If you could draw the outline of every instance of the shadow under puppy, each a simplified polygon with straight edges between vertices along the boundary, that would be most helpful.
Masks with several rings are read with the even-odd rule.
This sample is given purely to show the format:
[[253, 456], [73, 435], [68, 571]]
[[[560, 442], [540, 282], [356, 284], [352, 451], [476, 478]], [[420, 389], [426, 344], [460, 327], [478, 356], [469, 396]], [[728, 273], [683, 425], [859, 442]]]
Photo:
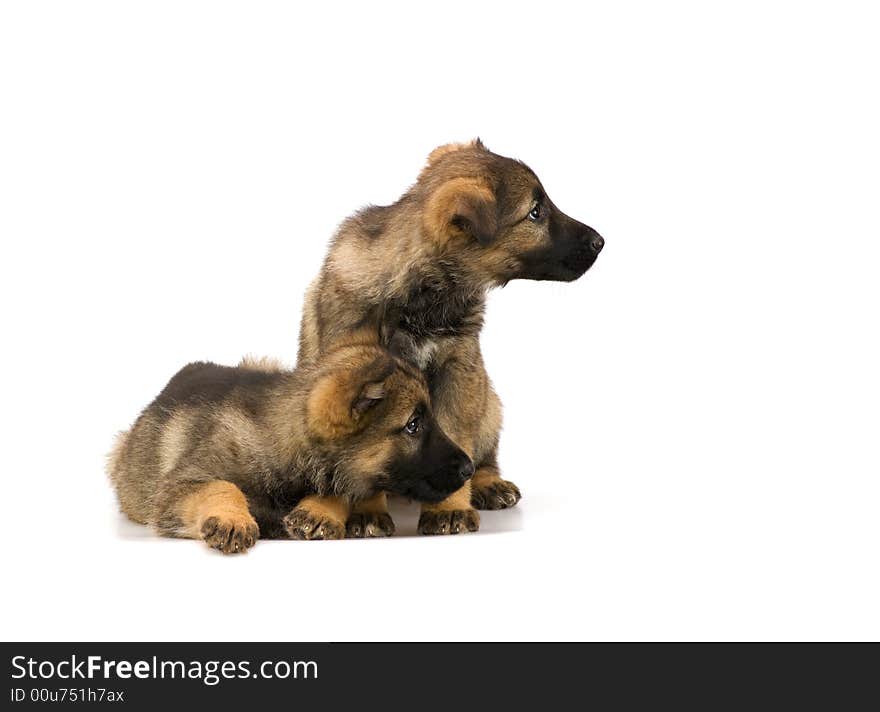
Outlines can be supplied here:
[[350, 344], [331, 353], [319, 363], [289, 371], [268, 361], [244, 361], [236, 368], [201, 362], [189, 364], [179, 371], [127, 432], [122, 433], [109, 457], [108, 470], [123, 512], [134, 521], [154, 527], [161, 535], [201, 539], [224, 553], [244, 552], [259, 538], [338, 539], [348, 536], [389, 536], [394, 530], [384, 502], [386, 491], [424, 502], [440, 502], [472, 476], [475, 468], [467, 455], [445, 435], [434, 419], [424, 378], [418, 370], [376, 345]]

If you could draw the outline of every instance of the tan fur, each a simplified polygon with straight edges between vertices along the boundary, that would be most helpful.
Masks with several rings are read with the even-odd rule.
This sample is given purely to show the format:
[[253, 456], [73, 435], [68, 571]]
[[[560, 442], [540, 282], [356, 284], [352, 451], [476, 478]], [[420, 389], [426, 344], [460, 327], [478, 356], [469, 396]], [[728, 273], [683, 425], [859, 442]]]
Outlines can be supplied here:
[[497, 447], [498, 435], [502, 428], [503, 422], [503, 414], [501, 401], [489, 381], [486, 391], [486, 398], [483, 405], [482, 417], [476, 428], [474, 451], [481, 456], [480, 461], [484, 461], [487, 454]]
[[491, 467], [484, 467], [475, 472], [472, 482], [472, 486], [476, 486], [484, 489], [501, 481], [497, 468]]
[[118, 433], [114, 440], [113, 447], [107, 456], [106, 471], [112, 483], [119, 495], [120, 508], [129, 518], [138, 523], [147, 524], [148, 509], [142, 505], [141, 498], [131, 495], [131, 489], [121, 475], [126, 454], [130, 439], [131, 430], [125, 430]]
[[348, 498], [307, 496], [285, 517], [285, 524], [291, 537], [297, 539], [320, 540], [344, 539], [346, 531], [346, 523], [351, 512], [351, 506]]
[[[320, 290], [320, 277], [313, 279], [306, 292], [304, 302], [304, 315], [302, 320], [300, 337], [299, 341], [301, 350], [309, 347], [303, 345], [310, 345], [319, 343], [319, 335], [317, 331], [317, 320], [314, 311], [315, 294]], [[308, 362], [314, 361], [318, 355], [316, 352], [310, 351], [300, 353], [299, 357], [301, 361]]]
[[354, 504], [352, 511], [356, 513], [367, 514], [388, 514], [387, 496], [383, 491], [372, 497]]
[[[494, 233], [497, 228], [495, 213], [497, 208], [493, 191], [486, 181], [480, 178], [458, 177], [447, 181], [431, 194], [424, 211], [424, 223], [428, 234], [432, 235], [442, 244], [451, 239], [466, 239]], [[466, 220], [476, 234], [472, 234], [454, 222], [458, 219]]]
[[[426, 255], [417, 232], [404, 230], [394, 252], [382, 253], [364, 249], [359, 240], [343, 240], [329, 256], [326, 267], [327, 282], [322, 281], [318, 290], [309, 293], [313, 303], [307, 306], [306, 310], [314, 310], [314, 301], [326, 295], [327, 283], [334, 282], [338, 284], [336, 298], [343, 300], [356, 295], [376, 300], [385, 294], [403, 295], [409, 286], [405, 274], [408, 267], [428, 260], [432, 255]], [[303, 336], [320, 336], [314, 327], [309, 327]]]
[[351, 463], [352, 470], [367, 476], [371, 473], [378, 472], [381, 468], [383, 463], [387, 462], [392, 455], [393, 449], [393, 444], [387, 441], [377, 441], [377, 442], [366, 444], [358, 454], [357, 460]]
[[355, 395], [350, 389], [351, 384], [347, 382], [338, 374], [332, 374], [319, 382], [309, 397], [307, 409], [308, 417], [308, 426], [314, 435], [328, 439], [342, 436], [352, 431], [356, 426], [352, 419], [349, 404]]
[[[308, 426], [312, 434], [319, 438], [330, 439], [343, 437], [353, 432], [360, 427], [361, 413], [351, 405], [359, 396], [365, 400], [384, 398], [385, 391], [384, 379], [365, 383], [358, 379], [351, 379], [353, 369], [369, 368], [371, 364], [358, 355], [348, 361], [349, 369], [332, 371], [318, 381], [309, 396], [306, 410]], [[374, 369], [376, 379], [381, 379], [383, 371], [393, 367], [390, 356], [383, 360], [375, 362]]]
[[121, 431], [115, 436], [112, 448], [107, 455], [107, 471], [113, 479], [114, 473], [118, 471], [119, 465], [128, 441], [130, 430]]
[[180, 501], [178, 512], [183, 525], [181, 535], [193, 538], [201, 538], [201, 528], [207, 519], [214, 517], [229, 525], [244, 528], [255, 523], [249, 511], [247, 501], [240, 489], [230, 482], [216, 480], [205, 484]]
[[224, 442], [226, 446], [254, 452], [263, 452], [268, 446], [266, 439], [252, 417], [237, 407], [223, 407], [217, 409], [216, 421], [219, 431], [214, 437]]
[[125, 446], [128, 441], [128, 430], [120, 430], [113, 439], [113, 446], [107, 454], [107, 471], [111, 473], [116, 471], [119, 465], [119, 461], [125, 448]]
[[348, 500], [337, 497], [327, 497], [309, 496], [301, 500], [297, 507], [308, 512], [309, 515], [318, 520], [329, 520], [338, 524], [344, 527], [346, 521], [351, 510], [351, 506]]
[[435, 167], [443, 158], [460, 151], [469, 149], [482, 148], [482, 144], [479, 139], [474, 139], [470, 141], [462, 143], [451, 143], [440, 146], [432, 150], [428, 157], [423, 173], [428, 170]]
[[467, 482], [464, 486], [448, 498], [437, 504], [426, 504], [422, 505], [422, 511], [448, 511], [467, 510], [471, 509], [471, 483]]
[[268, 373], [281, 372], [289, 369], [279, 360], [271, 357], [263, 356], [259, 357], [250, 355], [246, 355], [239, 363], [239, 367]]
[[189, 437], [189, 428], [190, 416], [186, 409], [182, 409], [173, 413], [163, 428], [159, 448], [159, 473], [165, 475], [173, 469], [190, 444]]

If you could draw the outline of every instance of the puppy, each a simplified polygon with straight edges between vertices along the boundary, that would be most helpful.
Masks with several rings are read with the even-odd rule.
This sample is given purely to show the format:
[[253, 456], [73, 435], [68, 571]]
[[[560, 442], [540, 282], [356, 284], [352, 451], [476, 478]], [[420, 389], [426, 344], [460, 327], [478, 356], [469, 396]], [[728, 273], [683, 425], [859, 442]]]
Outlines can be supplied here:
[[300, 332], [300, 364], [319, 360], [351, 331], [370, 326], [382, 344], [425, 373], [438, 423], [473, 460], [477, 468], [474, 478], [442, 503], [424, 503], [418, 529], [423, 534], [445, 534], [463, 531], [454, 522], [467, 521], [467, 531], [477, 530], [479, 519], [474, 509], [499, 509], [516, 505], [521, 495], [516, 485], [501, 478], [497, 458], [502, 407], [484, 368], [479, 341], [487, 290], [515, 279], [572, 281], [586, 273], [605, 244], [598, 232], [562, 213], [550, 199], [534, 172], [521, 162], [492, 153], [479, 141], [443, 146], [433, 151], [415, 184], [392, 206], [369, 206], [345, 221], [335, 235], [321, 270], [306, 297]]
[[[107, 466], [123, 512], [133, 521], [149, 525], [161, 535], [199, 539], [225, 553], [244, 552], [261, 537], [306, 539], [338, 539], [345, 536], [347, 524], [351, 537], [392, 535], [393, 525], [385, 507], [386, 491], [424, 502], [440, 502], [459, 489], [475, 472], [470, 458], [448, 438], [434, 418], [425, 379], [418, 370], [377, 345], [350, 343], [326, 355], [320, 362], [290, 372], [268, 361], [243, 361], [237, 368], [192, 362], [178, 372], [128, 431], [120, 435]], [[360, 506], [357, 515], [350, 516], [353, 502]]]

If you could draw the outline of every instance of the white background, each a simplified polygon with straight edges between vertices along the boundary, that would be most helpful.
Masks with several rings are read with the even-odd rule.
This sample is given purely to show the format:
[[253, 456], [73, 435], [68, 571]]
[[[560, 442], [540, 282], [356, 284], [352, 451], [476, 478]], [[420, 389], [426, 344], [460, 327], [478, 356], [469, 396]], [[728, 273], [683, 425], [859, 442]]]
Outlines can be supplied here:
[[[2, 237], [4, 579], [0, 622], [5, 639], [501, 640], [564, 639], [877, 639], [880, 635], [878, 545], [880, 169], [877, 20], [867, 3], [606, 3], [590, 7], [542, 2], [400, 4], [175, 2], [4, 3], [0, 15], [0, 229]], [[161, 540], [120, 518], [103, 472], [103, 453], [179, 366], [197, 358], [233, 364], [246, 351], [294, 360], [302, 295], [338, 222], [363, 204], [392, 202], [406, 189], [435, 145], [477, 135], [494, 150], [529, 162], [561, 209], [601, 231], [608, 245], [593, 269], [577, 284], [515, 283], [491, 295], [483, 341], [488, 369], [506, 406], [500, 464], [525, 494], [515, 511], [485, 514], [480, 534], [441, 538], [415, 537], [415, 511], [397, 512], [400, 535], [386, 541], [261, 542], [246, 557], [221, 557], [197, 542]]]

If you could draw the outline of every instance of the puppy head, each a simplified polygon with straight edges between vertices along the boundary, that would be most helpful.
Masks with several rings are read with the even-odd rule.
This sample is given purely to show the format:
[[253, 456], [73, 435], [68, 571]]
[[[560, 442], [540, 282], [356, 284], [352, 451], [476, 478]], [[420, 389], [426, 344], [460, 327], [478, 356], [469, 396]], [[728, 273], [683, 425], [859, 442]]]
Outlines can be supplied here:
[[335, 352], [329, 365], [323, 369], [309, 392], [306, 408], [306, 420], [309, 433], [318, 440], [329, 442], [343, 440], [355, 434], [366, 426], [370, 420], [374, 407], [387, 398], [388, 392], [386, 383], [397, 367], [391, 355], [381, 349], [346, 347]]
[[416, 184], [424, 198], [423, 219], [426, 237], [449, 253], [459, 256], [488, 283], [502, 284], [513, 279], [572, 281], [585, 273], [593, 263], [604, 245], [604, 240], [596, 231], [561, 212], [549, 198], [534, 172], [521, 162], [492, 153], [478, 139], [470, 143], [441, 146], [432, 152]]
[[348, 494], [366, 496], [378, 491], [397, 493], [420, 501], [435, 502], [442, 500], [461, 487], [474, 471], [470, 458], [446, 436], [437, 423], [431, 410], [427, 384], [420, 372], [378, 345], [345, 347], [329, 355], [307, 398], [306, 417], [309, 434], [331, 457]]

